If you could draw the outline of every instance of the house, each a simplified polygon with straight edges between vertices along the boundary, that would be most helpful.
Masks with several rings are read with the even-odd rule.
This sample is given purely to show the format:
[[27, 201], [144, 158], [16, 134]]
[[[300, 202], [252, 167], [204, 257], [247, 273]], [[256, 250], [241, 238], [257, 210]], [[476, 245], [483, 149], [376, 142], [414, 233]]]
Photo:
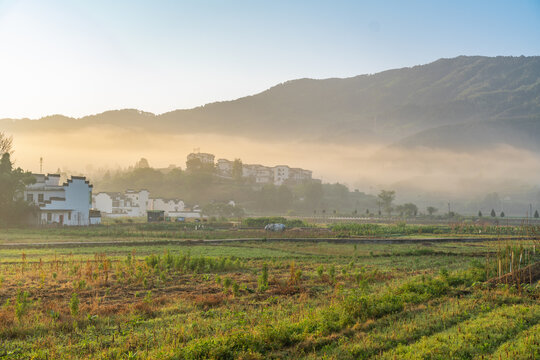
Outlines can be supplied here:
[[272, 169], [272, 168], [264, 166], [259, 166], [256, 173], [255, 178], [255, 182], [259, 184], [265, 184], [274, 182], [274, 173]]
[[311, 180], [312, 180], [312, 171], [299, 168], [290, 168], [289, 171], [289, 180], [296, 183], [300, 183], [304, 181]]
[[234, 162], [226, 159], [218, 159], [217, 162], [217, 166], [216, 164], [218, 174], [225, 177], [232, 177], [233, 163]]
[[289, 167], [285, 165], [278, 165], [273, 168], [274, 174], [274, 184], [277, 185], [282, 185], [288, 178], [289, 180]]
[[146, 215], [150, 200], [148, 191], [143, 189], [139, 191], [132, 190], [128, 190], [123, 193], [117, 192], [100, 192], [93, 197], [93, 208], [102, 212], [105, 216], [112, 217], [142, 217]]
[[38, 208], [38, 224], [55, 224], [73, 226], [79, 225], [84, 226], [90, 225], [90, 211], [92, 199], [92, 185], [87, 181], [85, 177], [73, 176], [62, 184], [60, 174], [33, 174], [36, 180], [34, 184], [26, 186], [23, 195], [27, 202], [35, 204]]
[[174, 199], [165, 199], [158, 198], [154, 199], [149, 199], [149, 210], [158, 210], [163, 211], [167, 214], [175, 212], [180, 212], [185, 210], [185, 205], [182, 200]]
[[199, 159], [202, 164], [210, 164], [214, 165], [214, 161], [215, 157], [213, 154], [205, 153], [190, 153], [187, 157], [187, 161], [198, 159]]

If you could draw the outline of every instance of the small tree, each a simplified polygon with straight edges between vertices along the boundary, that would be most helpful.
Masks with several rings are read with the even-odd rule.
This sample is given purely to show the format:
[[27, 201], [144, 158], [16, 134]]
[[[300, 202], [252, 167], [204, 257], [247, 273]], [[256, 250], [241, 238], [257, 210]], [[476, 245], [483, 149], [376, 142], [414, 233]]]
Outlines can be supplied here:
[[22, 196], [25, 186], [35, 182], [35, 178], [29, 172], [25, 172], [19, 168], [14, 169], [10, 158], [10, 154], [7, 152], [0, 157], [0, 225], [11, 225], [22, 222], [32, 213], [33, 209], [29, 204], [25, 202]]
[[395, 198], [395, 191], [383, 190], [378, 194], [378, 199], [380, 204], [382, 205], [385, 212], [390, 216], [393, 209], [392, 208], [392, 204]]
[[534, 218], [539, 218], [540, 216], [538, 210], [536, 210], [534, 214]]
[[267, 290], [268, 288], [268, 266], [265, 262], [263, 265], [262, 272], [258, 279], [258, 290], [259, 292], [263, 292]]
[[483, 216], [482, 211], [479, 210], [478, 215], [478, 217], [482, 218], [481, 217]]
[[505, 217], [505, 215], [504, 211], [501, 211], [500, 216], [501, 218]]
[[490, 216], [491, 214], [491, 217], [496, 217], [496, 214], [494, 209], [492, 209], [491, 212]]
[[72, 316], [76, 316], [78, 314], [79, 310], [79, 299], [77, 293], [73, 293], [71, 297], [69, 307], [70, 305], [70, 312]]
[[135, 168], [137, 169], [141, 169], [148, 168], [150, 167], [148, 160], [146, 158], [142, 158], [135, 164]]
[[232, 176], [235, 181], [239, 182], [242, 180], [243, 174], [243, 164], [241, 160], [242, 159], [235, 159], [232, 165]]
[[13, 152], [13, 137], [11, 136], [6, 135], [4, 132], [0, 131], [0, 156], [6, 153], [11, 155]]
[[426, 210], [427, 210], [428, 214], [431, 216], [438, 211], [438, 209], [432, 206], [428, 206]]

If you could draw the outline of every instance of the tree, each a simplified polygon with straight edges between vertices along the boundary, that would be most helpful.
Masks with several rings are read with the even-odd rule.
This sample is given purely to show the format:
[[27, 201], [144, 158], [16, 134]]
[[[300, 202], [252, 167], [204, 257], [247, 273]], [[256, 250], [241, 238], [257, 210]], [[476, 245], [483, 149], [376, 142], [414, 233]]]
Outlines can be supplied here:
[[491, 214], [491, 217], [496, 217], [496, 214], [494, 209], [492, 209], [491, 212], [490, 216]]
[[401, 216], [405, 215], [403, 216], [409, 217], [416, 216], [418, 212], [418, 209], [416, 205], [412, 203], [405, 203], [407, 204], [400, 205], [396, 207], [396, 210], [401, 213], [400, 214]]
[[427, 210], [428, 214], [431, 216], [438, 211], [438, 209], [432, 206], [428, 206], [426, 210]]
[[382, 190], [378, 195], [378, 199], [383, 208], [386, 213], [390, 216], [393, 209], [392, 208], [392, 204], [395, 198], [395, 191]]
[[208, 174], [213, 174], [215, 169], [215, 168], [214, 164], [210, 163], [204, 163], [198, 158], [193, 158], [186, 161], [186, 169], [188, 172], [196, 174], [196, 173], [201, 174], [201, 173]]
[[239, 182], [242, 180], [243, 174], [243, 164], [241, 160], [242, 159], [235, 159], [232, 165], [232, 178], [238, 182]]
[[12, 155], [13, 151], [13, 137], [11, 136], [6, 135], [4, 132], [0, 131], [0, 156], [6, 153]]
[[478, 216], [479, 217], [481, 218], [483, 215], [481, 211], [479, 209]]
[[501, 211], [500, 216], [501, 218], [505, 217], [505, 215], [504, 211]]
[[534, 218], [539, 218], [540, 216], [538, 210], [536, 210], [534, 214]]
[[150, 168], [150, 166], [148, 160], [146, 158], [142, 158], [135, 164], [135, 168], [137, 169], [146, 168]]
[[227, 203], [223, 203], [214, 203], [203, 206], [202, 210], [205, 215], [214, 216], [218, 216], [227, 218], [236, 217], [243, 217], [245, 213], [241, 207]]
[[0, 162], [0, 224], [5, 225], [13, 225], [24, 222], [32, 212], [34, 208], [24, 201], [22, 196], [25, 186], [35, 182], [35, 178], [29, 172], [25, 172], [20, 168], [14, 169], [10, 158], [10, 154], [7, 152], [2, 155]]

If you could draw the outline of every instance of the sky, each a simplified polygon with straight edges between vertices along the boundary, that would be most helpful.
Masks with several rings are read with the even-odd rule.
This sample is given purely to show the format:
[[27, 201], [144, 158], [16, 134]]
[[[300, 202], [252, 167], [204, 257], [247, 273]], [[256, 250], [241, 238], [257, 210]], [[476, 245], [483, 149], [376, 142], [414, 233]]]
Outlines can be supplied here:
[[216, 101], [229, 100], [257, 93], [282, 82], [298, 78], [346, 77], [421, 64], [459, 55], [498, 55], [527, 56], [540, 55], [540, 1], [461, 1], [280, 1], [246, 1], [224, 0], [207, 1], [123, 0], [0, 0], [0, 118], [35, 118], [55, 114], [79, 117], [113, 109], [134, 108], [159, 114], [177, 109], [189, 108]]

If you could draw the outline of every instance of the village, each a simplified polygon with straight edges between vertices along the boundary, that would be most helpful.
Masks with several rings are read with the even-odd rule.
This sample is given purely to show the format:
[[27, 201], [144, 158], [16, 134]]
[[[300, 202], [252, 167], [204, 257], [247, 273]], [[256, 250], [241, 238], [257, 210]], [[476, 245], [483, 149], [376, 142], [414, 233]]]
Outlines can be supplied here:
[[[32, 174], [36, 182], [26, 186], [23, 196], [26, 201], [34, 205], [37, 209], [37, 215], [31, 222], [41, 225], [78, 226], [100, 225], [103, 218], [145, 218], [149, 221], [162, 221], [166, 219], [173, 221], [186, 221], [190, 219], [197, 221], [205, 219], [198, 204], [188, 208], [182, 199], [153, 198], [147, 189], [126, 189], [122, 192], [111, 192], [103, 191], [94, 193], [92, 184], [83, 176], [73, 176], [63, 179], [61, 174]], [[286, 165], [280, 165], [271, 167], [258, 164], [241, 164], [241, 177], [252, 181], [256, 184], [273, 184], [277, 186], [312, 180], [312, 171], [299, 168], [292, 168]], [[216, 163], [214, 154], [196, 152], [187, 155], [186, 168], [193, 162], [209, 167], [217, 176], [231, 179], [235, 176], [234, 171], [235, 162], [225, 159], [218, 159]], [[231, 199], [228, 204], [235, 207], [235, 202]]]

